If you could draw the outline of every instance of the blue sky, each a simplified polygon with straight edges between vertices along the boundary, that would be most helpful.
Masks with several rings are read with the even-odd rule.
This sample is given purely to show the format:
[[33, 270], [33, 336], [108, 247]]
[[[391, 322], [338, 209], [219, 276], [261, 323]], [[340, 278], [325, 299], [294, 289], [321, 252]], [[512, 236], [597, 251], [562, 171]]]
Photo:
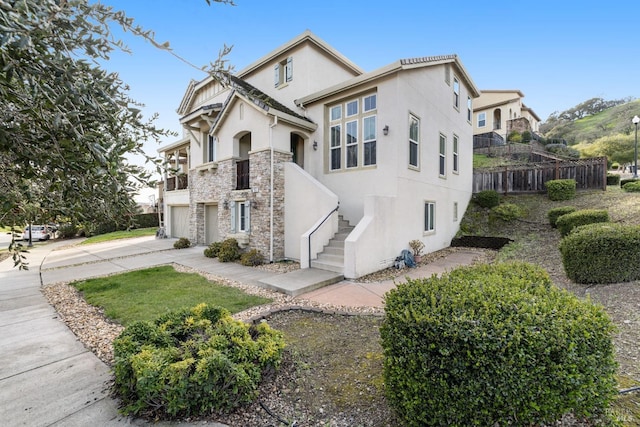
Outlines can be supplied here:
[[[424, 0], [311, 0], [297, 1], [235, 0], [236, 7], [214, 3], [209, 7], [204, 0], [100, 0], [105, 4], [124, 11], [140, 25], [155, 31], [158, 42], [168, 41], [175, 52], [195, 65], [203, 66], [214, 60], [225, 43], [234, 47], [227, 59], [238, 71], [308, 29], [366, 71], [371, 71], [402, 58], [449, 54], [457, 54], [479, 89], [520, 89], [525, 95], [524, 101], [544, 121], [552, 112], [564, 110], [592, 97], [615, 99], [640, 96], [640, 5], [628, 0], [597, 3], [589, 8], [584, 1], [547, 1], [524, 2], [519, 0], [482, 2], [465, 0], [456, 2]], [[144, 115], [159, 114], [158, 126], [180, 132], [176, 111], [190, 79], [201, 80], [206, 75], [131, 34], [118, 34], [134, 53], [130, 54], [116, 53], [104, 67], [115, 72], [131, 87], [130, 97], [146, 105]], [[158, 144], [145, 144], [148, 154], [156, 154]], [[162, 143], [172, 142], [176, 138], [170, 138]]]

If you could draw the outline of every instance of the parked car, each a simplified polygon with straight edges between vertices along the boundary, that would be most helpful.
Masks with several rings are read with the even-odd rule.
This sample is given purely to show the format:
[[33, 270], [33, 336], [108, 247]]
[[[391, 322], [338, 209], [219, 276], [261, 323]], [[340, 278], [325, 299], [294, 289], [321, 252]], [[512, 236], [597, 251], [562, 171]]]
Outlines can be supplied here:
[[[38, 240], [42, 241], [43, 240], [49, 240], [51, 237], [51, 230], [45, 225], [32, 225], [31, 233], [31, 237], [32, 241]], [[28, 241], [30, 232], [29, 230], [29, 226], [27, 226], [24, 231], [22, 236], [23, 240]]]

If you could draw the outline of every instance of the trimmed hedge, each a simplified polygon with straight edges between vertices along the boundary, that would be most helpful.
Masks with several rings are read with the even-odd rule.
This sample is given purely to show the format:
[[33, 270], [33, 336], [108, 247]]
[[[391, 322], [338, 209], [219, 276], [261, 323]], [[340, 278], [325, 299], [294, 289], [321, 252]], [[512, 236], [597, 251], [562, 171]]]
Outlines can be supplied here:
[[114, 342], [115, 370], [115, 390], [122, 401], [124, 414], [143, 415], [158, 418], [194, 416], [226, 411], [255, 400], [262, 373], [279, 365], [285, 345], [281, 333], [270, 328], [266, 323], [250, 326], [240, 321], [234, 320], [226, 309], [201, 304], [195, 307], [167, 313], [153, 322], [137, 322], [127, 327]]
[[606, 185], [619, 185], [621, 179], [619, 174], [614, 174], [608, 173], [606, 177]]
[[492, 208], [500, 204], [500, 195], [497, 191], [493, 190], [484, 190], [477, 193], [474, 197], [474, 201], [480, 206], [486, 208]]
[[588, 224], [607, 222], [609, 221], [609, 216], [606, 210], [587, 209], [585, 210], [580, 210], [560, 216], [556, 221], [556, 227], [560, 232], [562, 236], [566, 236], [576, 227]]
[[516, 204], [510, 203], [504, 203], [499, 205], [492, 208], [489, 214], [490, 219], [498, 219], [506, 222], [510, 221], [524, 217], [526, 213], [524, 209]]
[[560, 242], [560, 250], [565, 271], [568, 277], [576, 283], [614, 283], [640, 280], [640, 226], [634, 226], [610, 223], [601, 223], [582, 226], [576, 229]]
[[621, 179], [620, 182], [620, 186], [623, 187], [628, 183], [633, 182], [639, 181], [638, 179], [634, 178], [628, 178], [624, 179]]
[[575, 198], [576, 194], [576, 181], [573, 179], [560, 179], [558, 180], [551, 180], [546, 182], [545, 185], [547, 190], [547, 194], [549, 199], [554, 201], [569, 200]]
[[570, 206], [563, 206], [561, 207], [553, 208], [548, 211], [547, 216], [550, 224], [553, 228], [557, 228], [557, 221], [560, 216], [570, 213], [575, 212], [577, 208]]
[[406, 426], [499, 425], [527, 426], [554, 422], [570, 411], [580, 418], [604, 413], [616, 392], [614, 348], [612, 338], [614, 328], [604, 309], [552, 285], [549, 276], [542, 268], [523, 263], [510, 263], [462, 267], [445, 274], [400, 284], [385, 295], [385, 316], [381, 331], [384, 354], [384, 377], [388, 400]]
[[626, 192], [640, 192], [640, 181], [632, 181], [634, 182], [630, 182], [623, 184], [622, 189]]

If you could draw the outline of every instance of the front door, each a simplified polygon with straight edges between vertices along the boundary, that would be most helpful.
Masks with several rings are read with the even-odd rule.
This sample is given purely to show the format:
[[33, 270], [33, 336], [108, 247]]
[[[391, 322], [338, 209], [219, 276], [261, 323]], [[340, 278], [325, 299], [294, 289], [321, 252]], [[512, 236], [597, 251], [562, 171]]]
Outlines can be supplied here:
[[208, 245], [214, 242], [219, 241], [218, 224], [218, 205], [205, 205], [205, 244]]

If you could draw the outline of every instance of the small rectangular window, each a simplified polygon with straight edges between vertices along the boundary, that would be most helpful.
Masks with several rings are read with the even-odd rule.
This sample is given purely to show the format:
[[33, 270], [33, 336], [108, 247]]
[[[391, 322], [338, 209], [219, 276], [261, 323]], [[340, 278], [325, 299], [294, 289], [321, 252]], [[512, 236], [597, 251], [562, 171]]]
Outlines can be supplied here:
[[352, 116], [358, 114], [358, 100], [353, 100], [355, 101], [348, 102], [346, 105], [346, 115], [347, 117]]
[[409, 133], [409, 165], [414, 167], [418, 167], [419, 157], [419, 130], [420, 124], [418, 118], [410, 114]]
[[453, 83], [454, 103], [454, 107], [459, 110], [460, 102], [460, 87], [458, 79], [454, 76]]
[[435, 230], [435, 202], [425, 202], [424, 209], [424, 232], [431, 232]]
[[363, 118], [363, 138], [364, 142], [363, 146], [364, 156], [364, 165], [367, 166], [376, 164], [376, 116], [371, 116]]
[[336, 170], [341, 168], [341, 125], [340, 124], [331, 126], [330, 155], [330, 170]]
[[471, 97], [468, 96], [467, 103], [467, 119], [470, 123], [472, 120], [472, 101]]
[[376, 102], [377, 104], [377, 97], [376, 95], [372, 95], [364, 98], [364, 112], [375, 110], [377, 107]]
[[453, 221], [456, 222], [458, 221], [458, 202], [454, 202], [453, 207]]
[[208, 138], [207, 162], [214, 162], [216, 159], [216, 149], [215, 138], [213, 135], [209, 135]]
[[453, 137], [453, 146], [452, 153], [453, 163], [452, 168], [454, 173], [458, 173], [459, 171], [459, 140], [458, 136], [454, 134]]
[[444, 135], [440, 134], [439, 141], [439, 175], [441, 176], [445, 176], [446, 174], [446, 138]]
[[330, 117], [331, 121], [340, 120], [342, 117], [342, 108], [341, 104], [336, 106], [332, 107], [330, 111]]
[[486, 112], [483, 112], [478, 114], [478, 127], [485, 127], [486, 125]]

